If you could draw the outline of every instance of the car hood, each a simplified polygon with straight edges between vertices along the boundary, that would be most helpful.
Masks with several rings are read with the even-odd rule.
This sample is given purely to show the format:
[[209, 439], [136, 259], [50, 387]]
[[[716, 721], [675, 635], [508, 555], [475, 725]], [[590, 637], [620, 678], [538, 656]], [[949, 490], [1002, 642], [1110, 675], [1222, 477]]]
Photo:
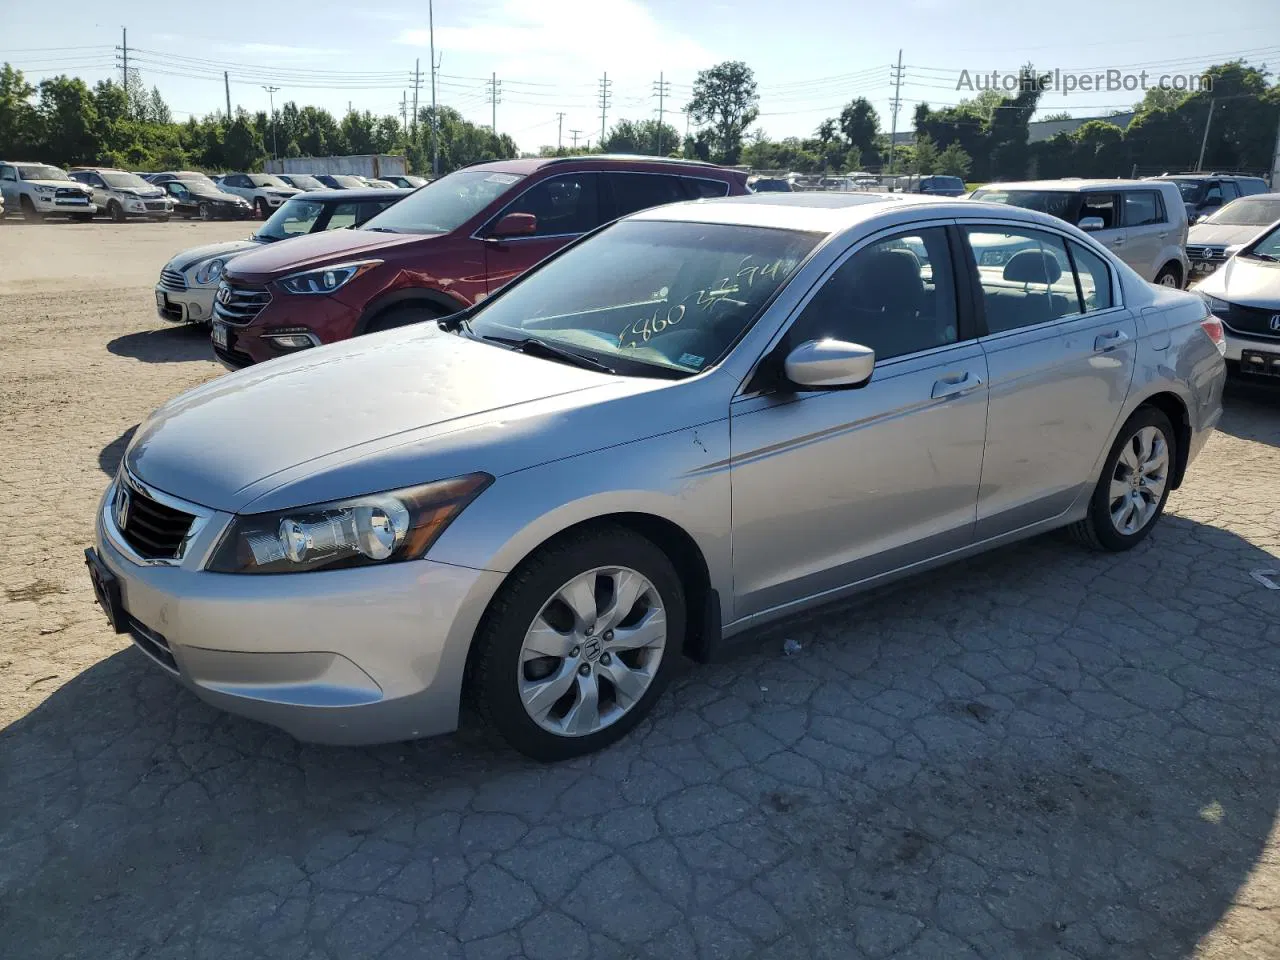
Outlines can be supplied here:
[[192, 196], [198, 199], [235, 203], [243, 199], [235, 195], [215, 190], [211, 190], [207, 188], [202, 189], [196, 189], [189, 186], [188, 189]]
[[86, 193], [92, 193], [92, 188], [86, 185], [73, 180], [68, 181], [60, 180], [27, 180], [23, 179], [20, 183], [36, 186], [46, 186], [60, 188], [73, 188]]
[[233, 512], [261, 512], [395, 488], [480, 471], [498, 475], [669, 429], [671, 418], [688, 418], [692, 404], [651, 404], [628, 411], [604, 413], [596, 409], [601, 403], [683, 383], [678, 381], [617, 377], [529, 356], [445, 332], [430, 324], [370, 335], [260, 364], [222, 377], [169, 401], [139, 427], [125, 454], [126, 465], [140, 480], [172, 495], [214, 509]]
[[1246, 242], [1266, 227], [1264, 226], [1251, 226], [1208, 224], [1201, 224], [1190, 227], [1187, 244], [1204, 245], [1228, 245]]
[[172, 258], [169, 264], [173, 269], [185, 270], [197, 263], [216, 257], [237, 254], [248, 250], [255, 249], [262, 245], [262, 241], [250, 239], [227, 241], [209, 244], [186, 250]]
[[1231, 258], [1216, 271], [1196, 286], [1196, 290], [1234, 304], [1270, 309], [1280, 309], [1280, 264], [1241, 258], [1237, 256]]
[[260, 282], [296, 271], [423, 240], [424, 234], [396, 234], [357, 229], [339, 229], [292, 238], [288, 244], [273, 244], [237, 260], [232, 277], [253, 282]]

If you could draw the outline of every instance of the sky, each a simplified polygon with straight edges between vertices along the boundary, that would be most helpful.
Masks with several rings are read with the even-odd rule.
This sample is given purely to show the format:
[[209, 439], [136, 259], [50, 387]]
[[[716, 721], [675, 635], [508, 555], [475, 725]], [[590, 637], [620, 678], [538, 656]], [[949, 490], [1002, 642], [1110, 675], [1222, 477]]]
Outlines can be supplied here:
[[[683, 133], [688, 119], [683, 112], [698, 71], [725, 60], [743, 60], [755, 71], [760, 97], [758, 126], [771, 137], [808, 136], [853, 97], [864, 96], [874, 104], [886, 132], [890, 127], [894, 66], [901, 48], [903, 66], [898, 130], [908, 129], [915, 104], [949, 105], [977, 94], [989, 74], [1012, 75], [1025, 61], [1070, 80], [1112, 69], [1119, 85], [1180, 78], [1234, 56], [1280, 69], [1280, 2], [1249, 0], [1212, 6], [1180, 0], [1153, 5], [1122, 0], [1075, 0], [1068, 16], [1048, 13], [1041, 4], [994, 0], [979, 5], [929, 0], [869, 4], [818, 0], [700, 0], [434, 0], [437, 99], [477, 124], [489, 125], [494, 115], [489, 80], [497, 78], [496, 126], [524, 148], [598, 140], [601, 129], [600, 88], [606, 74], [610, 98], [605, 122], [659, 116], [658, 78], [669, 84], [661, 103], [665, 119]], [[421, 61], [420, 105], [431, 103], [428, 3], [388, 0], [362, 14], [351, 3], [317, 0], [293, 7], [229, 0], [193, 11], [127, 0], [107, 4], [63, 0], [53, 12], [36, 4], [9, 5], [0, 19], [0, 62], [9, 61], [34, 81], [66, 72], [92, 82], [120, 75], [121, 27], [127, 28], [131, 59], [147, 86], [157, 86], [179, 120], [224, 109], [223, 71], [229, 74], [233, 107], [267, 111], [273, 85], [276, 108], [286, 101], [400, 116], [402, 96], [412, 101], [415, 61]], [[1141, 90], [1053, 90], [1041, 97], [1042, 112], [1096, 117], [1141, 100]]]

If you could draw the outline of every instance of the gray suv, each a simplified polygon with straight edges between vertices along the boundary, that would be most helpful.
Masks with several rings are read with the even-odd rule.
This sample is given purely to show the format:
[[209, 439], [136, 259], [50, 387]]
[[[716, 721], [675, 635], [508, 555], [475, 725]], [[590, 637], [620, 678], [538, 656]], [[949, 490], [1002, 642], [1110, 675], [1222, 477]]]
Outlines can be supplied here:
[[1190, 173], [1163, 176], [1150, 179], [1172, 182], [1179, 187], [1189, 220], [1193, 223], [1213, 213], [1240, 197], [1266, 193], [1270, 190], [1265, 180], [1259, 177], [1211, 173]]
[[1189, 224], [1178, 186], [1163, 180], [1084, 180], [1062, 179], [988, 185], [972, 192], [971, 200], [1008, 204], [1047, 213], [1089, 232], [1147, 281], [1179, 289], [1185, 285], [1191, 272], [1185, 249]]

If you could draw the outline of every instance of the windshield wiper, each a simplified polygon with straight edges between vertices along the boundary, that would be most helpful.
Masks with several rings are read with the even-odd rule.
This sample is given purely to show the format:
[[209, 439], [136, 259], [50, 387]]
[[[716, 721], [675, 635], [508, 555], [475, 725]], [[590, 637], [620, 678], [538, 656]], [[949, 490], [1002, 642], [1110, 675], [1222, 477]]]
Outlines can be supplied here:
[[[583, 368], [615, 375], [615, 370], [600, 361], [588, 356], [579, 354], [536, 338], [512, 339], [484, 335], [483, 339], [508, 345], [525, 354], [563, 362]], [[466, 320], [460, 320], [459, 324], [465, 324]]]
[[1260, 253], [1255, 251], [1244, 255], [1247, 256], [1245, 257], [1258, 259], [1270, 262], [1280, 262], [1280, 256], [1273, 255], [1268, 253]]
[[369, 227], [368, 225], [362, 228], [371, 232], [397, 233], [398, 231], [388, 227], [376, 226]]

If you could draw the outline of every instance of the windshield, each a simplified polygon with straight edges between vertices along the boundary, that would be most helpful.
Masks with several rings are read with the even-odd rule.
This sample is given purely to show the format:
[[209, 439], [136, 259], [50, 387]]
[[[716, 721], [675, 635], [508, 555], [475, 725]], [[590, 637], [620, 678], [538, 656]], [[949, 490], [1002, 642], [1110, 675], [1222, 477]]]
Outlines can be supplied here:
[[288, 188], [289, 185], [275, 176], [262, 174], [249, 174], [248, 176], [254, 187], [267, 187]]
[[108, 185], [114, 188], [145, 189], [153, 189], [151, 184], [134, 174], [125, 172], [103, 172], [99, 175]]
[[278, 240], [309, 233], [324, 213], [324, 203], [301, 196], [296, 196], [280, 206], [255, 234], [259, 239]]
[[1184, 203], [1198, 204], [1206, 191], [1207, 182], [1202, 180], [1174, 180], [1180, 190]]
[[45, 180], [50, 181], [64, 181], [73, 179], [64, 171], [55, 167], [45, 165], [17, 166], [18, 174], [22, 180], [33, 181]]
[[1271, 196], [1244, 198], [1233, 201], [1200, 223], [1207, 224], [1249, 226], [1264, 226], [1280, 219], [1280, 194]]
[[365, 189], [365, 184], [361, 180], [353, 176], [345, 175], [329, 175], [325, 178], [341, 189]]
[[175, 179], [191, 187], [202, 189], [206, 191], [220, 192], [219, 187], [210, 178], [200, 175], [185, 175]]
[[479, 170], [463, 170], [455, 172], [422, 187], [395, 205], [372, 219], [365, 225], [365, 229], [380, 229], [400, 233], [448, 233], [474, 217], [524, 178], [519, 175]]
[[396, 181], [401, 181], [412, 187], [420, 187], [426, 184], [427, 181], [421, 177], [410, 175], [405, 175], [407, 176], [398, 177]]
[[974, 191], [971, 199], [1020, 207], [1048, 214], [1070, 222], [1072, 218], [1072, 213], [1080, 196], [1074, 192], [1050, 191], [1010, 190], [991, 189]]
[[800, 262], [822, 238], [819, 234], [732, 225], [640, 220], [619, 222], [539, 268], [469, 317], [473, 334], [517, 343], [531, 338], [593, 358], [625, 373], [628, 366], [641, 375], [691, 375], [717, 363], [750, 325], [772, 294], [787, 282]]
[[1243, 257], [1264, 260], [1275, 262], [1280, 262], [1280, 225], [1266, 233], [1239, 255]]
[[324, 184], [314, 177], [305, 175], [291, 175], [290, 180], [293, 186], [300, 189], [312, 190], [324, 188]]

